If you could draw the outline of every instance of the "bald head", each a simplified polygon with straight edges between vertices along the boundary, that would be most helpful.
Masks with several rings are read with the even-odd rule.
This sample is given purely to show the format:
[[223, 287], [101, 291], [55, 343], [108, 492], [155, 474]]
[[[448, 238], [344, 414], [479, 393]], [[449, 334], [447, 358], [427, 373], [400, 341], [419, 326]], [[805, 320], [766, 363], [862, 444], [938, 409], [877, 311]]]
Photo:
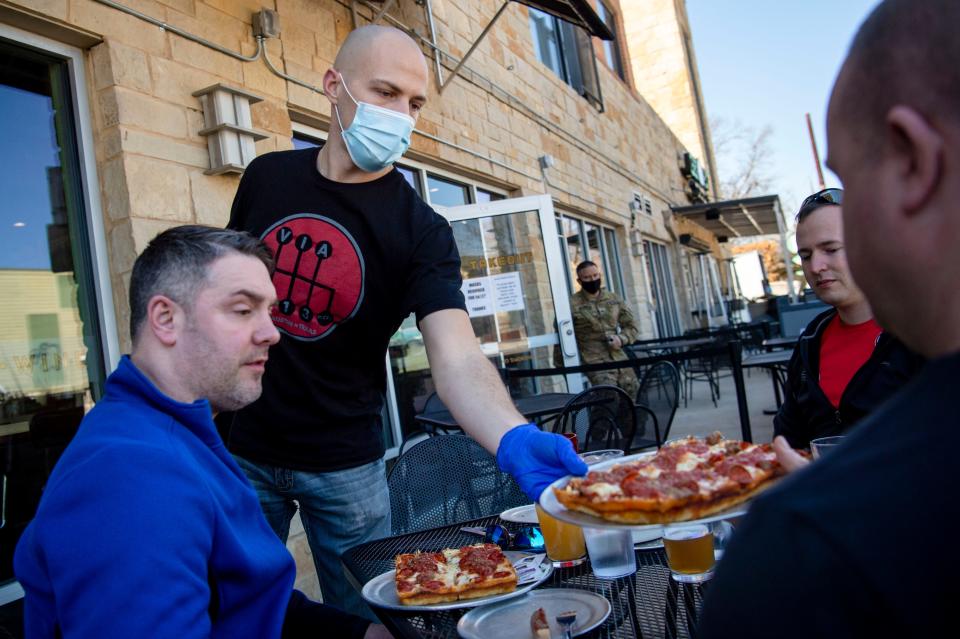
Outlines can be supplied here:
[[396, 28], [379, 25], [368, 25], [353, 30], [342, 44], [334, 62], [334, 68], [345, 74], [366, 71], [372, 66], [376, 68], [378, 64], [391, 57], [398, 57], [422, 70], [425, 77], [428, 73], [426, 63], [419, 47], [410, 36]]
[[827, 119], [828, 163], [844, 185], [843, 215], [845, 250], [854, 278], [863, 290], [878, 322], [914, 350], [930, 358], [960, 349], [960, 252], [956, 248], [960, 241], [960, 102], [960, 41], [955, 32], [960, 22], [960, 0], [884, 0], [860, 28], [832, 93]]
[[862, 143], [862, 151], [869, 153], [876, 151], [874, 136], [869, 133], [879, 128], [891, 108], [899, 104], [909, 106], [931, 121], [960, 120], [960, 40], [957, 36], [957, 29], [960, 24], [960, 3], [956, 0], [886, 0], [875, 9], [861, 27], [853, 42], [837, 83], [835, 106], [844, 121], [856, 125], [858, 142]]

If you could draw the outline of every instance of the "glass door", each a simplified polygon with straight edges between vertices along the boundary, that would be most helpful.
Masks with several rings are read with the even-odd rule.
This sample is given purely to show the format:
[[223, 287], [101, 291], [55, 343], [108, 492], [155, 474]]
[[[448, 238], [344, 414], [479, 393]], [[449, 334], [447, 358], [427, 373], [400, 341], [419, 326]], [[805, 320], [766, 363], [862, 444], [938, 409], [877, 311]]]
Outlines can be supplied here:
[[[552, 202], [549, 196], [531, 196], [460, 206], [434, 208], [450, 222], [460, 254], [464, 293], [470, 318], [481, 349], [498, 369], [527, 369], [577, 365], [579, 360], [570, 312], [569, 298], [564, 273], [564, 258], [560, 250]], [[411, 315], [392, 339], [389, 357], [401, 439], [414, 428], [413, 419], [434, 389], [421, 336]], [[510, 383], [511, 394], [516, 397], [549, 392], [577, 392], [583, 388], [581, 375], [513, 379]]]
[[78, 124], [87, 120], [86, 101], [73, 90], [77, 85], [84, 94], [82, 55], [77, 50], [60, 57], [3, 38], [14, 30], [0, 24], [0, 149], [8, 160], [0, 177], [4, 203], [0, 210], [0, 312], [0, 636], [8, 636], [22, 592], [14, 580], [12, 557], [18, 539], [33, 517], [50, 473], [86, 412], [101, 395], [108, 361], [103, 336], [116, 329], [102, 311], [113, 302], [108, 289], [104, 289], [91, 235], [99, 232], [91, 216], [91, 196], [84, 184], [84, 174], [91, 176], [91, 158], [83, 155]]

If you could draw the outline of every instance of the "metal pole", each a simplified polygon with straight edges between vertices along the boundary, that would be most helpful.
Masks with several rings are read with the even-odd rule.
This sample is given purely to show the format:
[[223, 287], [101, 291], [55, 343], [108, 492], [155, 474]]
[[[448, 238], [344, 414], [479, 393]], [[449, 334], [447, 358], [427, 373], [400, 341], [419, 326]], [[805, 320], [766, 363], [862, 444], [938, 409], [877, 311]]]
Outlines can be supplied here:
[[446, 82], [438, 88], [441, 93], [447, 84], [454, 79], [462, 67], [496, 22], [508, 6], [511, 0], [506, 0], [472, 45], [451, 72], [449, 77]]
[[730, 355], [732, 374], [736, 391], [738, 408], [741, 425], [741, 433], [743, 441], [752, 442], [752, 435], [744, 381], [742, 363], [742, 342], [738, 340], [730, 342], [728, 346]]
[[438, 90], [438, 92], [444, 83], [442, 67], [442, 60], [441, 53], [437, 45], [436, 32], [432, 8], [431, 0], [425, 0], [425, 9], [428, 20], [428, 26], [431, 46], [435, 64], [435, 68]]
[[820, 188], [825, 189], [825, 182], [820, 159], [811, 120], [810, 114], [806, 113], [806, 120], [814, 158], [816, 166]]

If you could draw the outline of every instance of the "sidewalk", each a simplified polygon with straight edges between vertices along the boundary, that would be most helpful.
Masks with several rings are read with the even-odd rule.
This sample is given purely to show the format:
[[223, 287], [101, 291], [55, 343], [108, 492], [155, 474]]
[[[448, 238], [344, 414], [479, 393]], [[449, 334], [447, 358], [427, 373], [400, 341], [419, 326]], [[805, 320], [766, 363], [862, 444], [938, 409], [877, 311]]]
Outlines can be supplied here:
[[[728, 439], [742, 439], [740, 421], [733, 378], [729, 375], [720, 379], [720, 397], [715, 408], [711, 400], [707, 382], [694, 382], [692, 394], [685, 409], [682, 397], [669, 434], [670, 439], [691, 435], [702, 436], [718, 430]], [[767, 371], [762, 369], [751, 369], [749, 377], [745, 371], [744, 376], [752, 435], [754, 443], [765, 443], [771, 441], [773, 434], [773, 415], [763, 415], [763, 409], [774, 409], [776, 406], [771, 378]]]

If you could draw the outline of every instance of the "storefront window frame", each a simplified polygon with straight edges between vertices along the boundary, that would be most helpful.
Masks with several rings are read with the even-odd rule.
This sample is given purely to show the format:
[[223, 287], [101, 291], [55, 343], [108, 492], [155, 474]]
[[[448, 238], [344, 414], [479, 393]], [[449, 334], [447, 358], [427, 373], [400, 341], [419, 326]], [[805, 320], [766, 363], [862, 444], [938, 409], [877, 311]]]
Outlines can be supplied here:
[[[110, 262], [105, 230], [92, 127], [93, 120], [88, 99], [88, 85], [84, 50], [5, 24], [0, 23], [0, 39], [14, 46], [31, 50], [47, 58], [58, 60], [65, 65], [65, 79], [69, 89], [69, 107], [72, 127], [69, 151], [75, 154], [78, 185], [80, 193], [76, 202], [78, 210], [74, 216], [83, 227], [73, 246], [83, 253], [73, 258], [87, 271], [74, 276], [85, 278], [90, 292], [91, 311], [97, 315], [92, 320], [96, 327], [96, 340], [100, 349], [99, 357], [103, 368], [97, 373], [105, 379], [89, 379], [90, 386], [97, 400], [106, 377], [118, 364], [121, 352], [110, 272]], [[0, 607], [23, 597], [23, 589], [16, 580], [0, 584]]]
[[[569, 293], [572, 295], [580, 289], [576, 282], [575, 264], [570, 263], [568, 241], [563, 229], [565, 221], [575, 226], [582, 251], [581, 261], [588, 260], [598, 264], [603, 275], [605, 288], [626, 300], [619, 248], [616, 241], [617, 235], [616, 228], [596, 221], [578, 217], [563, 211], [557, 211], [557, 229], [562, 253], [569, 266], [566, 272]], [[586, 225], [598, 228], [599, 249], [596, 256], [589, 246]], [[611, 234], [615, 241], [610, 245]]]

